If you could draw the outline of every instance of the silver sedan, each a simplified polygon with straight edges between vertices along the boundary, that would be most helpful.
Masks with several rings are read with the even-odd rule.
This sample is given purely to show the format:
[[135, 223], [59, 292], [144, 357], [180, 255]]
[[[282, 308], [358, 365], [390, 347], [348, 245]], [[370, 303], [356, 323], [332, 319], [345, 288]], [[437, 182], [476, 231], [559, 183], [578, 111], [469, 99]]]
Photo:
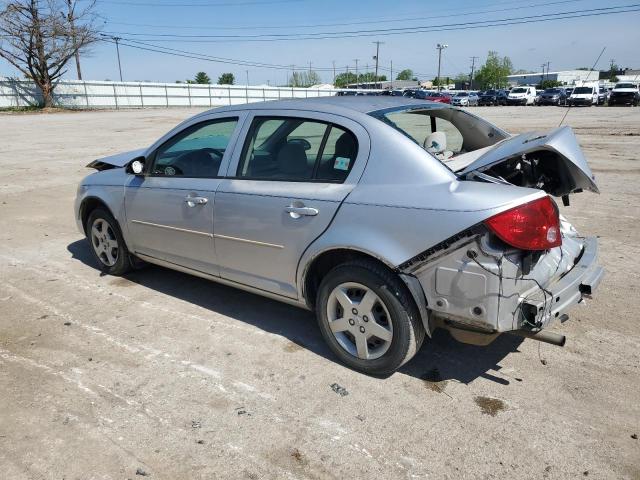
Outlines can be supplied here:
[[149, 263], [186, 272], [315, 311], [323, 337], [338, 358], [352, 368], [374, 375], [387, 375], [409, 360], [436, 328], [446, 328], [460, 341], [485, 345], [504, 332], [562, 345], [565, 337], [544, 329], [554, 321], [567, 319], [566, 310], [593, 294], [604, 272], [597, 264], [597, 240], [580, 235], [559, 213], [553, 196], [568, 204], [570, 195], [583, 191], [599, 192], [571, 128], [513, 136], [464, 110], [443, 104], [396, 97], [330, 97], [232, 106], [207, 111], [185, 121], [147, 148], [99, 159], [88, 164], [97, 171], [87, 176], [79, 186], [74, 210], [80, 231], [88, 237], [95, 260], [103, 271], [117, 276]]

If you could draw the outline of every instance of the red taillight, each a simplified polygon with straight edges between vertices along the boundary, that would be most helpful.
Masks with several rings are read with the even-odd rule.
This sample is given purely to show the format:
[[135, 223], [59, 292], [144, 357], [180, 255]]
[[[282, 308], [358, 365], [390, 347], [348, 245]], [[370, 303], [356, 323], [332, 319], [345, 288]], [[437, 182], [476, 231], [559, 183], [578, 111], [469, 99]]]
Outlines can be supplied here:
[[486, 220], [485, 223], [501, 240], [514, 247], [525, 250], [545, 250], [562, 245], [558, 208], [551, 197], [547, 196], [522, 205], [496, 215]]

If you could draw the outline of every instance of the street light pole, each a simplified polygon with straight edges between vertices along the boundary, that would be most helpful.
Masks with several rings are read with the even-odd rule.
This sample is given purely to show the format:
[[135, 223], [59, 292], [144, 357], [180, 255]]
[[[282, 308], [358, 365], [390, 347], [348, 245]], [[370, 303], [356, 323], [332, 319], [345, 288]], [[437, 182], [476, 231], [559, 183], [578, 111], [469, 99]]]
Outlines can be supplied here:
[[438, 72], [437, 76], [438, 90], [439, 92], [441, 89], [440, 80], [441, 66], [441, 62], [442, 50], [448, 47], [448, 45], [446, 44], [442, 44], [438, 43], [436, 48], [438, 49]]

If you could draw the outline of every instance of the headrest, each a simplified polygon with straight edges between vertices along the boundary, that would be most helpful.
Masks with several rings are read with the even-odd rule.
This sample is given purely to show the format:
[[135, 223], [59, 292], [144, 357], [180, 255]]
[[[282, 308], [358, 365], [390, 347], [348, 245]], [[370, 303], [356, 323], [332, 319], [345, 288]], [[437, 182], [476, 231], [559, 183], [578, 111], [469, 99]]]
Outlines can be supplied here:
[[424, 142], [424, 148], [430, 153], [435, 154], [444, 152], [446, 149], [446, 136], [444, 132], [436, 131], [427, 136]]
[[352, 134], [345, 132], [341, 134], [341, 135], [336, 142], [335, 147], [335, 157], [345, 157], [354, 160], [356, 152], [356, 144]]
[[294, 177], [305, 178], [310, 175], [309, 167], [307, 163], [307, 157], [303, 146], [299, 143], [286, 143], [279, 149], [277, 156], [277, 162], [280, 173], [281, 173], [288, 177]]

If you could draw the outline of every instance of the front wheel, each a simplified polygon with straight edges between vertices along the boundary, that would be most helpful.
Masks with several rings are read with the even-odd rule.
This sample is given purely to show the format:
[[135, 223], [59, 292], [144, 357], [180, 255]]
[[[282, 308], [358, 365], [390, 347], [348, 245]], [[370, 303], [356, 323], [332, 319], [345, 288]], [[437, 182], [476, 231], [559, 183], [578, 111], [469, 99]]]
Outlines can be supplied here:
[[371, 261], [354, 261], [337, 266], [323, 278], [317, 295], [316, 308], [317, 317], [321, 332], [329, 347], [343, 363], [356, 370], [373, 375], [386, 375], [392, 373], [412, 358], [419, 349], [425, 337], [425, 332], [416, 305], [406, 287], [397, 276], [383, 267]]
[[86, 227], [87, 236], [92, 248], [91, 250], [102, 271], [112, 275], [122, 275], [128, 272], [131, 268], [130, 256], [117, 222], [109, 212], [100, 208], [97, 208], [91, 212], [87, 220]]

